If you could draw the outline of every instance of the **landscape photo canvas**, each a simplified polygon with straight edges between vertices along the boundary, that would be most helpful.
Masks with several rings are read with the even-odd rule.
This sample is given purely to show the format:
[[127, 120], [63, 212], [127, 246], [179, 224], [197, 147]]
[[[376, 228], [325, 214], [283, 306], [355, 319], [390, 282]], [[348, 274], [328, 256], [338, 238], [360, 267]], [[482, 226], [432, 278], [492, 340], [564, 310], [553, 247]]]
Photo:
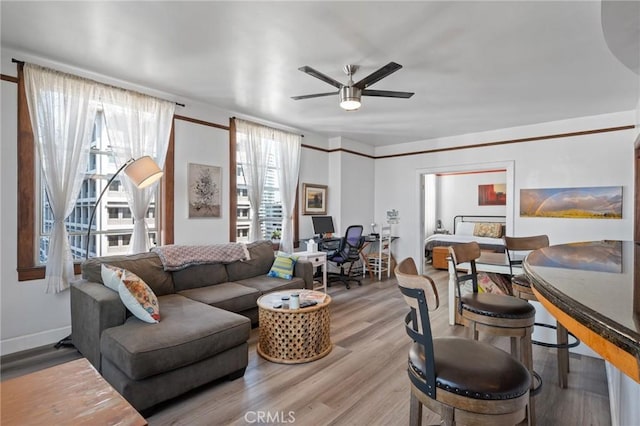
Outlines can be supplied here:
[[611, 186], [608, 187], [547, 188], [537, 189], [520, 189], [520, 217], [584, 218], [595, 219], [622, 219], [622, 186]]

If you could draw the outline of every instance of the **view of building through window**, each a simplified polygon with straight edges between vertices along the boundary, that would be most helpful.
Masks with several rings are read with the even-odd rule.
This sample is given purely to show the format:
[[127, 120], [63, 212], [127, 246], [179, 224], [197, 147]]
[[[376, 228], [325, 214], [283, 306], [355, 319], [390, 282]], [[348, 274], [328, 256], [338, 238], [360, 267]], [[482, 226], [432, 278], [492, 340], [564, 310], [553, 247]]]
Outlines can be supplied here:
[[[117, 169], [103, 125], [103, 116], [98, 112], [93, 129], [90, 156], [84, 180], [74, 209], [65, 222], [69, 236], [69, 241], [74, 260], [84, 260], [86, 253], [86, 238], [91, 213], [100, 194]], [[125, 191], [120, 179], [126, 179], [125, 173], [120, 173], [117, 178], [113, 181], [100, 202], [92, 224], [89, 248], [89, 257], [123, 254], [127, 254], [133, 229], [133, 218], [127, 202]], [[36, 261], [40, 264], [46, 264], [49, 238], [53, 225], [53, 216], [46, 195], [44, 179], [40, 173], [40, 199], [39, 253]], [[146, 217], [151, 245], [155, 245], [157, 240], [156, 200], [157, 192], [151, 202]]]
[[[259, 211], [261, 234], [264, 239], [279, 239], [281, 234], [283, 214], [282, 213], [282, 205], [277, 174], [278, 170], [275, 155], [271, 153], [268, 160], [268, 165], [264, 188], [262, 194], [262, 202]], [[243, 168], [244, 164], [244, 153], [239, 150], [237, 154], [237, 210], [236, 241], [243, 242], [247, 242], [249, 238], [249, 230], [251, 223], [251, 216], [247, 185], [244, 176]]]

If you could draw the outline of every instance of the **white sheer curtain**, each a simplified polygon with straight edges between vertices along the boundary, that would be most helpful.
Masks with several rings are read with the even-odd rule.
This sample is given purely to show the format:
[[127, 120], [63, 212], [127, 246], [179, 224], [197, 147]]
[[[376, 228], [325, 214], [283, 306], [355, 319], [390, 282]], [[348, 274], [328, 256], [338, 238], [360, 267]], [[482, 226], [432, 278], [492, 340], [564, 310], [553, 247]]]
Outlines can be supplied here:
[[74, 276], [73, 260], [64, 221], [74, 208], [84, 176], [89, 156], [90, 142], [97, 106], [95, 102], [96, 84], [90, 81], [31, 64], [24, 64], [24, 79], [28, 105], [37, 149], [46, 185], [46, 192], [54, 219], [53, 229], [50, 234], [45, 278], [47, 293], [57, 293], [69, 287], [69, 282]]
[[282, 232], [280, 244], [280, 250], [287, 252], [292, 253], [294, 249], [294, 242], [293, 217], [298, 180], [300, 163], [301, 143], [301, 136], [286, 132], [278, 131], [274, 131], [274, 138], [276, 141], [276, 145], [278, 165], [278, 173], [282, 205], [283, 218], [282, 221]]
[[[134, 92], [106, 86], [101, 90], [101, 97], [108, 137], [118, 163], [122, 164], [132, 158], [136, 159], [142, 156], [148, 155], [154, 159], [160, 168], [164, 166], [175, 107], [174, 103]], [[134, 221], [133, 233], [130, 244], [129, 253], [147, 252], [150, 247], [148, 235], [148, 229], [145, 216], [158, 183], [142, 189], [137, 188], [129, 179], [122, 178], [128, 201]]]
[[244, 176], [247, 187], [251, 213], [251, 219], [249, 241], [255, 241], [263, 239], [259, 218], [259, 209], [262, 202], [262, 195], [268, 167], [268, 161], [272, 145], [269, 143], [272, 129], [253, 123], [244, 120], [236, 119], [237, 147], [240, 161], [243, 165]]

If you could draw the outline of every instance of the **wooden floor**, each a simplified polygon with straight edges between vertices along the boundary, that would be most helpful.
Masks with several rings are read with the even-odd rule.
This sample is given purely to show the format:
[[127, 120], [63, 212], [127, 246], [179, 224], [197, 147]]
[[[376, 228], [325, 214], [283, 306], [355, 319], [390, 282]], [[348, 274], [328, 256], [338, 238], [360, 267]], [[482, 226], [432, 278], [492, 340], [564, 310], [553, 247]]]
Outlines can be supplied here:
[[[381, 282], [363, 281], [363, 287], [353, 286], [347, 291], [340, 283], [328, 288], [333, 300], [331, 307], [333, 351], [326, 357], [311, 363], [299, 365], [285, 365], [268, 362], [256, 354], [257, 329], [252, 330], [249, 349], [249, 363], [245, 376], [234, 381], [221, 381], [198, 389], [158, 407], [152, 412], [144, 413], [151, 426], [172, 425], [230, 425], [295, 423], [302, 425], [408, 425], [409, 395], [406, 362], [409, 340], [404, 331], [403, 318], [408, 310], [393, 279]], [[558, 389], [555, 351], [535, 346], [534, 351], [534, 368], [543, 377], [544, 387], [536, 399], [538, 425], [610, 425], [610, 418], [604, 361], [572, 354], [570, 362], [569, 389]], [[65, 349], [58, 351], [47, 349], [31, 359], [20, 360], [15, 356], [4, 357], [2, 367], [3, 380], [79, 356], [73, 350]], [[449, 326], [447, 322], [447, 271], [429, 270], [429, 274], [437, 281], [442, 307], [431, 316], [434, 336], [464, 335], [465, 331], [461, 326]], [[424, 409], [423, 425], [439, 424], [439, 418]], [[504, 349], [508, 348], [507, 338], [489, 341]]]

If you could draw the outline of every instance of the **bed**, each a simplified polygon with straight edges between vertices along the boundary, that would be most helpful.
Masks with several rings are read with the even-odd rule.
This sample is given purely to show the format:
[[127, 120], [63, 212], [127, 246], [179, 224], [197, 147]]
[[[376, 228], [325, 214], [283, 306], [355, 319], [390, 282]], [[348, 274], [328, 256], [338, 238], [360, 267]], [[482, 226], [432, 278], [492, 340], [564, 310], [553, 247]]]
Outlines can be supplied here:
[[424, 243], [425, 259], [432, 260], [432, 252], [434, 247], [446, 247], [460, 243], [464, 243], [472, 241], [477, 241], [482, 250], [491, 250], [497, 252], [505, 252], [504, 242], [502, 238], [505, 232], [506, 216], [484, 216], [456, 215], [453, 220], [454, 226], [452, 234], [435, 234], [426, 238]]

